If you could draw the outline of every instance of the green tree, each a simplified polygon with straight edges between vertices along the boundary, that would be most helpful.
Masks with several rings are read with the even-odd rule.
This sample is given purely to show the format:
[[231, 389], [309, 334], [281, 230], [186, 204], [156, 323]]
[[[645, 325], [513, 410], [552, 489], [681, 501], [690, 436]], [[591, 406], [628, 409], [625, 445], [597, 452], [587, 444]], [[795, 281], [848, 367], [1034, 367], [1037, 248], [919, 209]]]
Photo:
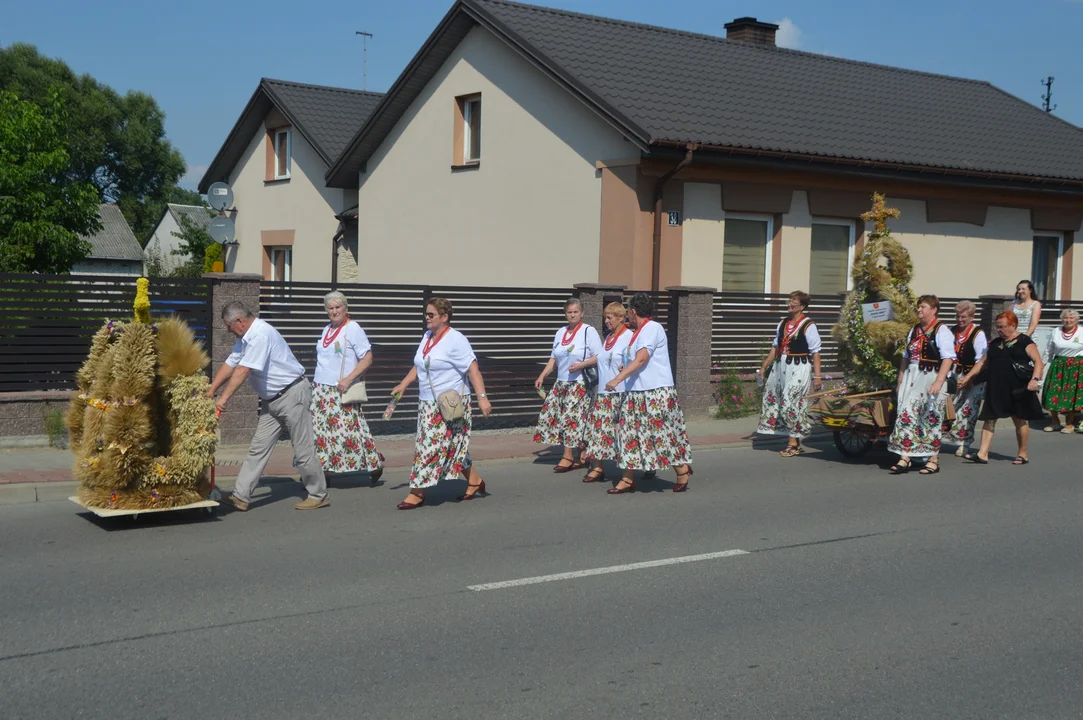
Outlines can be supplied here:
[[73, 264], [86, 258], [91, 249], [90, 243], [80, 237], [100, 231], [97, 190], [89, 183], [69, 180], [70, 157], [66, 149], [67, 140], [62, 131], [65, 124], [63, 103], [54, 92], [42, 110], [35, 103], [21, 100], [13, 93], [0, 90], [0, 272], [24, 272], [67, 273]]
[[181, 232], [175, 232], [171, 234], [181, 240], [180, 247], [173, 250], [172, 254], [186, 258], [184, 263], [175, 270], [173, 275], [179, 277], [200, 277], [204, 270], [206, 252], [208, 247], [216, 244], [206, 229], [196, 226], [184, 215], [179, 217], [181, 228]]
[[44, 109], [55, 89], [60, 88], [73, 121], [67, 129], [67, 148], [71, 158], [64, 174], [68, 181], [90, 183], [97, 189], [100, 201], [118, 204], [140, 242], [144, 243], [160, 216], [167, 199], [186, 169], [182, 156], [165, 137], [164, 114], [151, 96], [134, 90], [122, 95], [86, 74], [77, 75], [62, 60], [43, 57], [33, 45], [16, 43], [0, 50], [0, 89], [9, 90]]

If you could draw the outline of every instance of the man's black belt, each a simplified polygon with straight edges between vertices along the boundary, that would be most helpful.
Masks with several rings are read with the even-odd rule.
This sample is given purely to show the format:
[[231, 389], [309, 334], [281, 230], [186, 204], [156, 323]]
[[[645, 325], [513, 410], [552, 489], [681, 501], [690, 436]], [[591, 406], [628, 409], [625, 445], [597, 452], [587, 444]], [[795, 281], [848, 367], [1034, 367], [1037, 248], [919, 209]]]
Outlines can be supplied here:
[[275, 395], [267, 400], [267, 402], [272, 402], [278, 399], [294, 386], [306, 379], [304, 374], [296, 379], [280, 391]]

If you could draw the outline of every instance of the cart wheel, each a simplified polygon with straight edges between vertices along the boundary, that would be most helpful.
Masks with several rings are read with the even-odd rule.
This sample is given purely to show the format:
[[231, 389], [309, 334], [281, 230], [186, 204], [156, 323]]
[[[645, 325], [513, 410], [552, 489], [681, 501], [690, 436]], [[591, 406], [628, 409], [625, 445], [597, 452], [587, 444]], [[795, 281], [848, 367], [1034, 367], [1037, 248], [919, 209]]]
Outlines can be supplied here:
[[872, 445], [872, 440], [865, 434], [857, 430], [847, 428], [833, 431], [834, 443], [841, 454], [848, 458], [859, 458], [865, 455], [870, 449]]

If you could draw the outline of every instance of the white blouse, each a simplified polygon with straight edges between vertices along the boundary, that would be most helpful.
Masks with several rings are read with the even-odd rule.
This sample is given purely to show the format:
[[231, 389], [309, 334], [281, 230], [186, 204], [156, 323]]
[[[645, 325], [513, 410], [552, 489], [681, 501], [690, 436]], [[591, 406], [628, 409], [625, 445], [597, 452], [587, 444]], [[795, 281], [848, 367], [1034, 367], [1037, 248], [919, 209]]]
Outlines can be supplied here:
[[577, 363], [598, 355], [601, 350], [601, 342], [597, 330], [585, 323], [581, 323], [574, 335], [568, 340], [568, 344], [563, 343], [567, 328], [563, 327], [556, 332], [553, 343], [551, 357], [556, 360], [557, 370], [557, 380], [569, 382], [580, 382], [583, 371], [569, 372], [570, 365]]
[[1079, 326], [1066, 338], [1061, 328], [1057, 328], [1052, 335], [1048, 347], [1048, 353], [1049, 357], [1078, 357], [1083, 355], [1083, 326]]
[[[626, 352], [633, 334], [632, 330], [624, 326], [620, 333], [614, 340], [611, 349], [606, 349], [604, 340], [598, 359], [598, 394], [609, 394], [606, 385], [619, 374], [620, 369], [624, 366]], [[619, 393], [624, 392], [628, 381], [626, 380], [618, 384], [614, 392]]]
[[317, 364], [313, 379], [314, 383], [324, 385], [337, 385], [340, 379], [350, 374], [357, 366], [361, 359], [371, 351], [371, 345], [364, 331], [357, 322], [350, 320], [343, 326], [336, 337], [328, 346], [324, 347], [324, 338], [329, 338], [334, 331], [329, 323], [316, 344]]
[[420, 342], [414, 358], [414, 365], [417, 370], [419, 387], [419, 400], [424, 401], [435, 401], [436, 397], [449, 390], [455, 390], [466, 396], [471, 393], [467, 372], [476, 358], [470, 343], [462, 333], [449, 326], [441, 337], [431, 346], [427, 355], [424, 351], [426, 343], [430, 337], [432, 331], [426, 331]]
[[636, 355], [640, 349], [646, 349], [649, 354], [649, 361], [626, 380], [626, 391], [643, 391], [674, 386], [668, 348], [668, 340], [664, 329], [657, 321], [649, 320], [635, 334], [635, 339], [625, 352], [627, 366]]

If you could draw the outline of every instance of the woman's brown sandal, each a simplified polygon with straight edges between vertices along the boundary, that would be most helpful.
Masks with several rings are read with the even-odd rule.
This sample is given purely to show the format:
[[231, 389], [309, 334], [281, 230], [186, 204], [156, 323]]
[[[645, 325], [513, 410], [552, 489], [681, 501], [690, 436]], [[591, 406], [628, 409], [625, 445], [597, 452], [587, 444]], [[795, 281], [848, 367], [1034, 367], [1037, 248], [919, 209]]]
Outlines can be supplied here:
[[795, 445], [791, 446], [787, 446], [784, 450], [780, 451], [780, 455], [787, 458], [794, 457], [802, 454], [803, 450], [800, 446]]

